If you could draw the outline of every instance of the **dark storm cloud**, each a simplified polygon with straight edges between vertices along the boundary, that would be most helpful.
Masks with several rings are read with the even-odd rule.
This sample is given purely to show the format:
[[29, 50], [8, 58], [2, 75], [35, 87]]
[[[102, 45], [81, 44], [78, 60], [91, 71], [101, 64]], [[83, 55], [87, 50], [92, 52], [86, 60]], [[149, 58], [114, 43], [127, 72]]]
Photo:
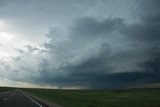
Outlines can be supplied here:
[[[160, 1], [158, 0], [157, 0], [149, 1], [149, 0], [144, 3], [144, 1], [143, 0], [143, 5], [141, 5], [141, 8], [145, 10], [143, 10], [144, 14], [142, 14], [140, 19], [141, 19], [139, 23], [129, 25], [125, 28], [124, 28], [123, 32], [130, 41], [132, 41], [132, 43], [137, 44], [137, 46], [141, 47], [143, 48], [139, 51], [145, 51], [147, 52], [143, 54], [146, 55], [144, 54], [148, 53], [147, 58], [148, 56], [148, 60], [146, 62], [144, 61], [143, 63], [148, 63], [148, 65], [143, 68], [147, 68], [152, 66], [153, 67], [154, 67], [154, 65], [160, 66], [160, 65], [156, 65], [159, 63], [154, 61], [159, 59], [160, 47], [160, 7], [158, 6], [160, 3]], [[155, 69], [152, 68], [152, 69], [149, 70], [155, 72]], [[156, 72], [160, 72], [160, 70]], [[150, 65], [149, 64], [150, 61]], [[136, 50], [136, 47], [135, 48]], [[156, 69], [156, 66], [155, 67]]]
[[[148, 45], [152, 45], [150, 44], [149, 43], [151, 43], [157, 45], [159, 44], [157, 44], [160, 40], [160, 35], [159, 37], [160, 33], [160, 6], [159, 8], [160, 1], [158, 0], [144, 0], [140, 1], [141, 4], [139, 9], [144, 12], [143, 13], [143, 14], [139, 16], [140, 18], [140, 22], [138, 22], [138, 23], [127, 26], [127, 30], [126, 28], [125, 31], [126, 35], [133, 40], [135, 40], [141, 42], [148, 42], [148, 44]], [[147, 43], [145, 44], [146, 46], [147, 44]]]
[[81, 18], [75, 22], [72, 29], [73, 33], [73, 35], [80, 36], [85, 36], [87, 39], [87, 36], [92, 36], [92, 37], [101, 35], [102, 34], [106, 34], [110, 33], [114, 30], [115, 30], [120, 27], [123, 27], [121, 26], [125, 23], [123, 23], [123, 19], [119, 18], [110, 18], [112, 17], [103, 20], [101, 21], [98, 20], [93, 18], [94, 17], [83, 17], [85, 18]]
[[[78, 38], [85, 39], [92, 38], [97, 35], [99, 39], [103, 35], [112, 36], [111, 33], [117, 30], [123, 35], [125, 35], [126, 39], [131, 44], [127, 47], [132, 49], [130, 50], [120, 51], [114, 52], [108, 48], [112, 44], [108, 45], [101, 45], [101, 47], [105, 48], [97, 52], [99, 53], [88, 58], [80, 64], [74, 65], [67, 64], [67, 66], [64, 66], [58, 69], [68, 73], [65, 75], [59, 75], [55, 77], [45, 75], [50, 78], [46, 79], [39, 79], [45, 82], [67, 85], [73, 85], [73, 84], [90, 86], [92, 88], [116, 88], [133, 87], [139, 85], [150, 83], [159, 82], [159, 76], [160, 69], [158, 59], [159, 61], [159, 56], [160, 50], [159, 52], [160, 30], [160, 16], [158, 5], [156, 8], [158, 12], [152, 15], [150, 13], [140, 16], [140, 22], [132, 24], [125, 24], [122, 19], [118, 18], [106, 19], [102, 21], [97, 21], [99, 20], [92, 18], [88, 18], [90, 17], [80, 19], [76, 22], [71, 30], [71, 34], [74, 38]], [[47, 69], [46, 67], [43, 73], [42, 71], [42, 77], [46, 73]], [[120, 66], [121, 73], [115, 72]], [[150, 12], [154, 6], [150, 6]], [[151, 4], [156, 4], [156, 0]], [[86, 44], [85, 41], [84, 39], [84, 44]], [[146, 6], [145, 4], [143, 8]], [[77, 44], [79, 44], [78, 42], [77, 40]], [[112, 72], [114, 73], [107, 73]], [[75, 40], [77, 39], [72, 39]], [[103, 41], [106, 42], [108, 41]]]
[[[141, 7], [143, 10], [144, 8], [143, 13], [140, 17], [140, 22], [133, 24], [125, 26], [122, 32], [126, 35], [126, 37], [132, 44], [134, 48], [136, 53], [143, 52], [144, 52], [142, 56], [141, 54], [140, 57], [146, 56], [145, 57], [140, 64], [139, 62], [138, 65], [144, 70], [142, 71], [148, 73], [152, 73], [152, 82], [158, 82], [159, 82], [160, 75], [159, 77], [160, 69], [160, 31], [160, 8], [158, 5], [160, 4], [159, 0], [155, 0], [151, 1], [143, 1], [143, 5], [141, 5]], [[151, 80], [146, 78], [145, 82], [146, 81]], [[138, 47], [142, 47], [141, 48], [139, 51]], [[154, 77], [156, 80], [154, 81]]]
[[[116, 89], [132, 87], [139, 85], [157, 82], [159, 82], [159, 76], [156, 75], [160, 73], [156, 73], [158, 72], [152, 70], [151, 72], [149, 71], [145, 72], [139, 71], [126, 72], [128, 71], [121, 73], [115, 73], [107, 74], [104, 72], [113, 70], [115, 69], [107, 65], [107, 63], [109, 64], [111, 59], [105, 58], [107, 56], [103, 57], [100, 57], [99, 55], [99, 58], [95, 57], [92, 58], [80, 65], [70, 67], [66, 67], [62, 69], [59, 69], [59, 71], [61, 70], [64, 72], [69, 72], [69, 74], [67, 75], [54, 75], [48, 71], [49, 69], [47, 63], [44, 64], [40, 66], [42, 66], [41, 73], [41, 77], [33, 81], [35, 82], [51, 84], [56, 84], [56, 85], [61, 87], [66, 86], [72, 86], [76, 85], [89, 87], [95, 89]], [[147, 68], [151, 65], [147, 66], [145, 65], [149, 63], [145, 63], [143, 66], [146, 68]], [[154, 65], [151, 69], [155, 69]], [[58, 71], [56, 69], [52, 69], [54, 72], [54, 70]], [[108, 62], [106, 61], [108, 59], [109, 60]]]
[[[44, 60], [40, 65], [40, 73], [41, 77], [37, 80], [34, 81], [39, 81], [49, 83], [53, 83], [62, 86], [72, 85], [76, 85], [89, 86], [91, 82], [92, 83], [92, 87], [94, 87], [94, 85], [91, 81], [96, 81], [97, 77], [104, 75], [105, 75], [109, 72], [112, 72], [114, 69], [111, 63], [112, 62], [114, 63], [115, 60], [118, 60], [119, 57], [115, 58], [114, 54], [112, 55], [110, 48], [110, 46], [105, 42], [100, 43], [89, 46], [90, 50], [86, 49], [87, 46], [93, 43], [97, 43], [97, 39], [93, 39], [93, 36], [97, 36], [103, 40], [104, 35], [105, 36], [113, 36], [111, 35], [106, 35], [114, 31], [119, 27], [124, 25], [123, 20], [119, 18], [107, 18], [103, 21], [99, 21], [96, 19], [91, 18], [87, 17], [83, 17], [82, 19], [77, 20], [78, 22], [73, 24], [74, 29], [70, 29], [70, 33], [67, 35], [72, 38], [70, 38], [69, 43], [63, 43], [55, 44], [55, 41], [56, 42], [54, 37], [58, 34], [57, 29], [51, 29], [48, 35], [46, 36], [50, 38], [49, 42], [44, 44], [45, 47], [50, 50], [49, 53], [52, 57], [56, 55], [57, 62], [55, 63], [61, 63], [58, 67], [58, 69], [57, 69], [50, 67], [49, 61]], [[81, 55], [78, 63], [76, 62], [70, 63], [70, 58], [72, 59], [73, 58], [80, 55]], [[87, 55], [83, 55], [83, 51], [88, 51]], [[93, 48], [98, 47], [96, 50]], [[80, 36], [81, 40], [78, 40]], [[85, 40], [89, 38], [91, 40]], [[111, 59], [114, 58], [114, 61]], [[61, 30], [58, 30], [59, 31], [61, 32]], [[60, 34], [59, 37], [57, 38], [60, 38]], [[75, 50], [76, 54], [74, 52]], [[54, 63], [56, 62], [51, 62]]]
[[127, 26], [125, 30], [124, 31], [125, 34], [130, 38], [132, 39], [130, 40], [135, 40], [135, 42], [139, 41], [140, 42], [144, 42], [151, 43], [155, 44], [160, 41], [160, 35], [159, 37], [160, 31], [160, 14], [157, 14], [153, 16], [148, 15], [150, 16], [144, 16], [141, 21], [141, 22]]
[[[51, 84], [53, 83], [57, 85], [58, 86], [72, 86], [77, 85], [89, 87], [95, 89], [105, 89], [103, 88], [113, 89], [133, 87], [137, 85], [140, 85], [149, 83], [158, 82], [159, 81], [159, 77], [155, 76], [157, 75], [156, 71], [150, 71], [144, 72], [144, 69], [138, 70], [137, 71], [135, 67], [139, 66], [142, 68], [146, 68], [144, 60], [140, 61], [139, 60], [133, 61], [133, 67], [132, 67], [127, 71], [122, 71], [122, 73], [116, 73], [118, 72], [112, 73], [107, 73], [110, 72], [114, 72], [117, 67], [122, 66], [122, 62], [126, 62], [125, 66], [124, 67], [128, 66], [129, 67], [127, 63], [129, 63], [129, 60], [133, 60], [136, 58], [140, 58], [145, 55], [143, 53], [139, 53], [136, 51], [126, 52], [112, 53], [108, 45], [109, 44], [102, 44], [98, 55], [94, 55], [86, 60], [84, 62], [77, 65], [68, 65], [64, 67], [64, 66], [57, 70], [58, 69], [49, 69], [48, 64], [45, 60], [41, 67], [42, 67], [41, 72], [41, 77], [35, 81], [43, 82]], [[60, 74], [56, 75], [56, 72], [54, 76], [50, 71], [49, 73], [50, 70], [60, 72], [60, 71], [65, 72], [67, 72], [67, 75]], [[118, 70], [124, 70], [126, 69], [122, 68]], [[148, 53], [147, 55], [144, 57], [148, 57]], [[116, 65], [119, 63], [121, 65]]]
[[[53, 84], [60, 87], [71, 86], [81, 86], [88, 87], [96, 89], [115, 88], [125, 88], [132, 87], [149, 83], [160, 82], [159, 76], [160, 74], [160, 45], [160, 9], [158, 4], [160, 4], [159, 0], [147, 0], [147, 2], [145, 0], [137, 2], [141, 4], [136, 11], [140, 10], [137, 16], [139, 18], [138, 22], [134, 22], [127, 24], [127, 20], [119, 17], [108, 17], [108, 16], [101, 18], [91, 16], [81, 15], [84, 17], [76, 17], [74, 21], [70, 24], [67, 29], [59, 27], [51, 27], [49, 33], [45, 36], [49, 39], [39, 47], [44, 48], [44, 56], [40, 54], [43, 49], [28, 45], [24, 47], [27, 51], [16, 49], [22, 56], [15, 58], [15, 62], [20, 63], [16, 70], [30, 76], [24, 78], [19, 76], [15, 77], [12, 76], [12, 79], [18, 81], [20, 80], [25, 82], [38, 83]], [[30, 60], [33, 62], [36, 56], [35, 66], [37, 64], [35, 69], [31, 63], [24, 65], [17, 61], [23, 60], [23, 62]], [[89, 4], [89, 2], [83, 2], [87, 5], [83, 7], [87, 7]], [[33, 55], [35, 50], [39, 54]], [[78, 9], [83, 10], [78, 4]], [[95, 1], [92, 5], [96, 3]], [[65, 13], [65, 15], [69, 15]]]
[[148, 15], [152, 15], [159, 14], [160, 10], [159, 9], [160, 1], [158, 0], [140, 0], [136, 2], [140, 3], [139, 4], [139, 8], [138, 8], [140, 11], [141, 12], [140, 15], [145, 15], [143, 16]]

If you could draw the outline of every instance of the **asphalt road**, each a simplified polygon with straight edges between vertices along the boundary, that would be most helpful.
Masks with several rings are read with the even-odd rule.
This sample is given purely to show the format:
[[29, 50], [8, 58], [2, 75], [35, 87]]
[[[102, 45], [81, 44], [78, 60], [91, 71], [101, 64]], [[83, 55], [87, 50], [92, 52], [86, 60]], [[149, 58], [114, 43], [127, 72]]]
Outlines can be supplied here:
[[48, 107], [47, 105], [43, 104], [44, 103], [38, 101], [37, 99], [30, 97], [27, 93], [22, 91], [18, 89], [17, 90], [9, 91], [1, 93], [0, 94], [0, 107]]

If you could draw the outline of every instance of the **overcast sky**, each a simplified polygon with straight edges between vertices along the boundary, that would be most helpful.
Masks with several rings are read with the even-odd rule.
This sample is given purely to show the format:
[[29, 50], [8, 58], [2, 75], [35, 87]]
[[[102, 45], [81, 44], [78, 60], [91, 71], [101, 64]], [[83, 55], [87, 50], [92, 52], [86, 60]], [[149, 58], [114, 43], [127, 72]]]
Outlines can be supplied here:
[[160, 79], [160, 4], [160, 0], [0, 0], [0, 85], [2, 86], [39, 87], [65, 89], [110, 89], [135, 87], [153, 83], [159, 83]]

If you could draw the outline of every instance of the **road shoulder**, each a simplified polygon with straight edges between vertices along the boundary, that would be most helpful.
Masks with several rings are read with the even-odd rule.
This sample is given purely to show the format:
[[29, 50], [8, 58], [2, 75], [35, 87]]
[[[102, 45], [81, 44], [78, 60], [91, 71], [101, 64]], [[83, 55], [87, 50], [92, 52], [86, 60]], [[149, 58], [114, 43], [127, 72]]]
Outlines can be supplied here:
[[64, 107], [58, 104], [56, 104], [44, 99], [37, 96], [35, 96], [25, 91], [24, 93], [28, 95], [33, 98], [34, 98], [43, 103], [49, 106], [50, 107]]

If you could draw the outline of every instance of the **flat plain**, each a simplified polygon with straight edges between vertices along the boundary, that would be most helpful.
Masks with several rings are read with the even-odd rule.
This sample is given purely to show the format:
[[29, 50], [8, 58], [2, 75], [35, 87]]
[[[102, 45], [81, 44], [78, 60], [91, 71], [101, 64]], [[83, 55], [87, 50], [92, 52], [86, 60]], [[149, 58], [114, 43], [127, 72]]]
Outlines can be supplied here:
[[44, 89], [22, 89], [32, 94], [40, 97], [53, 102], [56, 103], [57, 103], [65, 107], [160, 107], [160, 89], [154, 88], [156, 89], [138, 89], [120, 90], [62, 90]]
[[[138, 89], [120, 90], [64, 90], [46, 89], [26, 88], [22, 88], [20, 89], [28, 92], [34, 95], [45, 99], [54, 103], [60, 104], [61, 105], [65, 107], [160, 107], [160, 90], [159, 88], [151, 89]], [[17, 89], [18, 88], [4, 87], [0, 87], [0, 93]]]

